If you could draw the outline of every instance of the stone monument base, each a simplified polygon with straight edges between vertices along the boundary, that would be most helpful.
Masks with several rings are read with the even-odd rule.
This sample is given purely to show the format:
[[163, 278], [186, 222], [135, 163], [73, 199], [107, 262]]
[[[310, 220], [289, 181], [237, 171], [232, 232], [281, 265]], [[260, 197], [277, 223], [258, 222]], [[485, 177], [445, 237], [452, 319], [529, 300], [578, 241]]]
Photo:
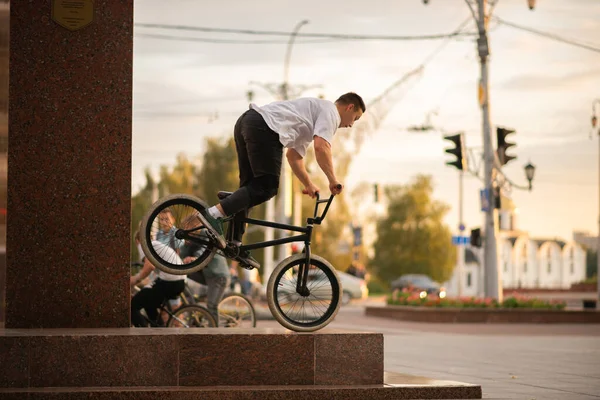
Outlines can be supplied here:
[[173, 328], [151, 329], [117, 328], [113, 329], [0, 329], [0, 357], [5, 368], [0, 369], [0, 399], [189, 399], [195, 398], [210, 399], [234, 398], [253, 399], [422, 399], [482, 398], [481, 386], [388, 373], [383, 371], [383, 334], [331, 330], [298, 334], [282, 329], [187, 329]]

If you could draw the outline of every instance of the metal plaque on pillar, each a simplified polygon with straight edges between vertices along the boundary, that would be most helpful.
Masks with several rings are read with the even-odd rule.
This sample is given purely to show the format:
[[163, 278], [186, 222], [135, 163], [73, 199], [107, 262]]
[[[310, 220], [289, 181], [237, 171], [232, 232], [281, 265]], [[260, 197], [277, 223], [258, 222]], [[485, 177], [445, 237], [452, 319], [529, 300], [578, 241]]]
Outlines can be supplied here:
[[89, 25], [93, 22], [94, 12], [94, 7], [93, 0], [52, 0], [52, 20], [61, 26], [69, 30], [73, 31], [81, 29]]

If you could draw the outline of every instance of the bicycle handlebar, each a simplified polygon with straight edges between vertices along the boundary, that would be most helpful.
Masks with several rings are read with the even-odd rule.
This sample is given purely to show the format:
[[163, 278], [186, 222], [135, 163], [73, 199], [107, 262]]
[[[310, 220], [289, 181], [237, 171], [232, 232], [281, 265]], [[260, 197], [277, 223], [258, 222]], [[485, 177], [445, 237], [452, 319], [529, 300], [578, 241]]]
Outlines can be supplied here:
[[[309, 223], [320, 224], [325, 217], [327, 213], [333, 199], [335, 195], [333, 194], [330, 195], [329, 199], [325, 200], [320, 200], [319, 192], [315, 192], [316, 200], [314, 215], [313, 218], [309, 218]], [[327, 203], [323, 212], [321, 216], [317, 216], [319, 204], [323, 203]], [[342, 184], [338, 184], [336, 187], [338, 190], [342, 188]]]

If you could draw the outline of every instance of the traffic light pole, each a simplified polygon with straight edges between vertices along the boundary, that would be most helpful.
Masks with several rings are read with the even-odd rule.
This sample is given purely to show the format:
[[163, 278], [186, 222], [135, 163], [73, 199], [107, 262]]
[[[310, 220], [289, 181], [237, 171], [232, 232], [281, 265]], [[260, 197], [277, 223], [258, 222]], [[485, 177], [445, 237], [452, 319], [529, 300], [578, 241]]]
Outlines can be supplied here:
[[[487, 33], [486, 14], [487, 0], [477, 0], [478, 7], [477, 22], [479, 37], [477, 41], [480, 64], [481, 77], [479, 90], [481, 109], [482, 109], [484, 157], [484, 182], [487, 195], [490, 200], [492, 199], [493, 191], [492, 183], [493, 181], [494, 153], [492, 147], [491, 128], [489, 104], [488, 61], [489, 51]], [[491, 200], [485, 212], [485, 233], [484, 256], [485, 296], [501, 301], [502, 299], [502, 294], [499, 282], [499, 276], [497, 254], [495, 213], [495, 209]]]
[[[457, 263], [459, 271], [458, 276], [458, 295], [459, 297], [463, 296], [464, 278], [465, 252], [465, 247], [461, 241], [457, 247]], [[463, 186], [464, 170], [459, 170], [459, 237], [462, 239], [465, 228], [463, 218]]]

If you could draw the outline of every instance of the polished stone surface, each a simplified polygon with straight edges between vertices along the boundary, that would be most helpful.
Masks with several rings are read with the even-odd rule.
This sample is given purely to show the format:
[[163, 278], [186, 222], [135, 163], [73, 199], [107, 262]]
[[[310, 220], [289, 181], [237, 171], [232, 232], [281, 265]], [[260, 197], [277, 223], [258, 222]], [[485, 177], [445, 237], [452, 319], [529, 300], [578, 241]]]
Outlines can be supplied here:
[[0, 389], [0, 397], [4, 399], [18, 399], [35, 400], [58, 399], [76, 400], [83, 399], [99, 400], [112, 399], [148, 400], [152, 399], [167, 400], [185, 400], [198, 399], [209, 400], [236, 399], [259, 400], [330, 400], [355, 399], [359, 400], [426, 399], [478, 399], [482, 397], [481, 387], [450, 381], [440, 381], [407, 375], [386, 373], [383, 384], [375, 385], [336, 385], [332, 386], [312, 385], [303, 386], [293, 385], [255, 386], [186, 387], [164, 387], [160, 388], [142, 387], [132, 388], [124, 387], [102, 388], [50, 388], [23, 390]]
[[8, 208], [6, 290], [6, 328], [102, 327], [129, 327], [129, 284], [131, 179], [133, 1], [94, 0], [94, 23], [80, 30], [69, 31], [51, 20], [51, 1], [12, 1], [10, 8], [10, 80], [8, 178]]
[[383, 335], [366, 340], [367, 336], [363, 334], [330, 334], [316, 336], [315, 340], [316, 348], [316, 360], [315, 383], [319, 385], [355, 385], [379, 383], [383, 383]]
[[147, 329], [137, 328], [105, 329], [0, 329], [0, 359], [7, 359], [16, 368], [0, 373], [0, 387], [78, 387], [101, 386], [213, 386], [318, 385], [381, 384], [383, 376], [383, 335], [379, 333], [362, 333], [326, 329], [313, 333], [296, 333], [283, 329], [232, 329], [218, 328], [200, 329], [166, 328]]

